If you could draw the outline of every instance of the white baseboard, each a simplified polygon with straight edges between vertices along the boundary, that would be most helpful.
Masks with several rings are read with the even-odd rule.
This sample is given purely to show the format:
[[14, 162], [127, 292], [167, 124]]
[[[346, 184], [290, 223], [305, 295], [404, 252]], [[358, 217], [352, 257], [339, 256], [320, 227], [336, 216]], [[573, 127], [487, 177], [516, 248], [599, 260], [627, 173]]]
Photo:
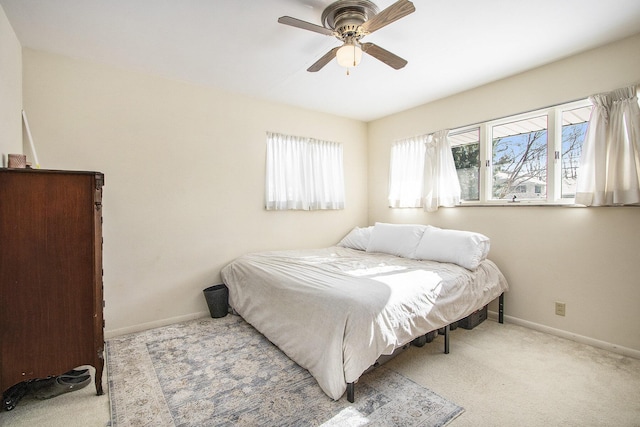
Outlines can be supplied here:
[[105, 340], [119, 336], [143, 331], [182, 322], [200, 318], [210, 316], [209, 310], [190, 314], [146, 323], [134, 325], [129, 327], [112, 330], [105, 330]]
[[[521, 319], [516, 317], [505, 315], [504, 318], [505, 322], [521, 326], [573, 341], [609, 351], [626, 356], [640, 359], [640, 351], [615, 344], [603, 341], [577, 334]], [[488, 311], [488, 317], [497, 321], [498, 317], [498, 313], [493, 311]]]
[[[504, 318], [506, 322], [521, 326], [584, 344], [610, 351], [617, 354], [640, 359], [640, 351], [604, 341], [598, 340], [592, 338], [521, 319], [516, 317], [505, 315]], [[118, 329], [105, 331], [105, 340], [119, 336], [182, 322], [210, 316], [208, 310], [190, 314], [136, 325]], [[494, 311], [488, 311], [488, 317], [493, 320], [498, 321], [498, 313]]]

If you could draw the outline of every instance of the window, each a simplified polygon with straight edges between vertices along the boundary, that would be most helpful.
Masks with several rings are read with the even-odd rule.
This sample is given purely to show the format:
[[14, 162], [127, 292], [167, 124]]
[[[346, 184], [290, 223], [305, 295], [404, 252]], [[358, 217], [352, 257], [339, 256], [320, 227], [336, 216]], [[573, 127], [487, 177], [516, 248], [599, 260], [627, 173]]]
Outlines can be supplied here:
[[461, 200], [471, 201], [475, 201], [479, 200], [480, 183], [480, 128], [474, 128], [470, 130], [465, 130], [461, 132], [451, 133], [449, 137], [457, 173], [461, 188]]
[[507, 199], [512, 201], [514, 196], [520, 199], [537, 199], [546, 197], [546, 191], [535, 194], [535, 187], [545, 188], [547, 181], [547, 116], [544, 115], [491, 126], [492, 144], [492, 199], [502, 200]]
[[483, 203], [490, 204], [504, 204], [517, 202], [541, 204], [547, 203], [552, 204], [570, 203], [574, 201], [577, 172], [581, 151], [592, 106], [588, 100], [583, 100], [453, 130], [450, 135], [452, 150], [461, 187], [463, 204]]
[[266, 189], [266, 210], [285, 210], [289, 209], [300, 210], [339, 209], [344, 208], [344, 188], [343, 155], [342, 145], [338, 143], [272, 133], [267, 133]]
[[564, 199], [571, 199], [575, 198], [575, 190], [577, 178], [577, 172], [582, 151], [582, 144], [586, 135], [587, 125], [592, 109], [591, 105], [579, 108], [562, 111], [562, 140], [561, 163], [561, 197]]

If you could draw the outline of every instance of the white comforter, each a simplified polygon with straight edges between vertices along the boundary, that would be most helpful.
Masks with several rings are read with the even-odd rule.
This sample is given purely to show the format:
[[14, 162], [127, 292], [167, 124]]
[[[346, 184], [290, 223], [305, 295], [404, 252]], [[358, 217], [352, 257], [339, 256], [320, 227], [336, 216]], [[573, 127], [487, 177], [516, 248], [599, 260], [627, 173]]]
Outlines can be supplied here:
[[507, 281], [492, 261], [484, 260], [475, 273], [453, 264], [412, 260], [379, 253], [371, 253], [340, 247], [314, 250], [266, 252], [244, 255], [225, 267], [220, 274], [229, 289], [229, 300], [231, 307], [292, 359], [311, 373], [327, 395], [337, 400], [345, 393], [347, 383], [353, 382], [382, 355], [386, 354], [420, 336], [458, 320], [489, 303], [508, 288]]

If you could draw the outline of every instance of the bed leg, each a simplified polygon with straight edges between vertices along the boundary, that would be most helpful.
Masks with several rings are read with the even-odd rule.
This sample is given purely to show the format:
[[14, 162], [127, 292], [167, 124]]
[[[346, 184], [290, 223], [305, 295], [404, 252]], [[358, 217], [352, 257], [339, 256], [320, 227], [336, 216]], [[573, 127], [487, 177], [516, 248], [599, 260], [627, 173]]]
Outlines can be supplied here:
[[448, 325], [446, 325], [444, 329], [444, 352], [445, 354], [449, 354], [449, 336], [450, 326]]
[[352, 382], [347, 384], [347, 399], [350, 403], [354, 403], [355, 397], [355, 383]]
[[499, 298], [499, 313], [498, 311], [499, 317], [499, 323], [504, 323], [504, 293], [502, 293]]

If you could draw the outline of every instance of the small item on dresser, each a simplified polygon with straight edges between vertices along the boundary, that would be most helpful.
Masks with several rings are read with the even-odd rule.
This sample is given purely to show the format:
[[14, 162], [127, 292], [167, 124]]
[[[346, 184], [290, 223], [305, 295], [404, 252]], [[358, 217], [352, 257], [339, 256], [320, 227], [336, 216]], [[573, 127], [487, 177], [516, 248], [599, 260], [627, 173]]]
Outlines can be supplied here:
[[11, 168], [26, 168], [27, 161], [26, 160], [26, 155], [20, 154], [8, 154], [8, 167]]

